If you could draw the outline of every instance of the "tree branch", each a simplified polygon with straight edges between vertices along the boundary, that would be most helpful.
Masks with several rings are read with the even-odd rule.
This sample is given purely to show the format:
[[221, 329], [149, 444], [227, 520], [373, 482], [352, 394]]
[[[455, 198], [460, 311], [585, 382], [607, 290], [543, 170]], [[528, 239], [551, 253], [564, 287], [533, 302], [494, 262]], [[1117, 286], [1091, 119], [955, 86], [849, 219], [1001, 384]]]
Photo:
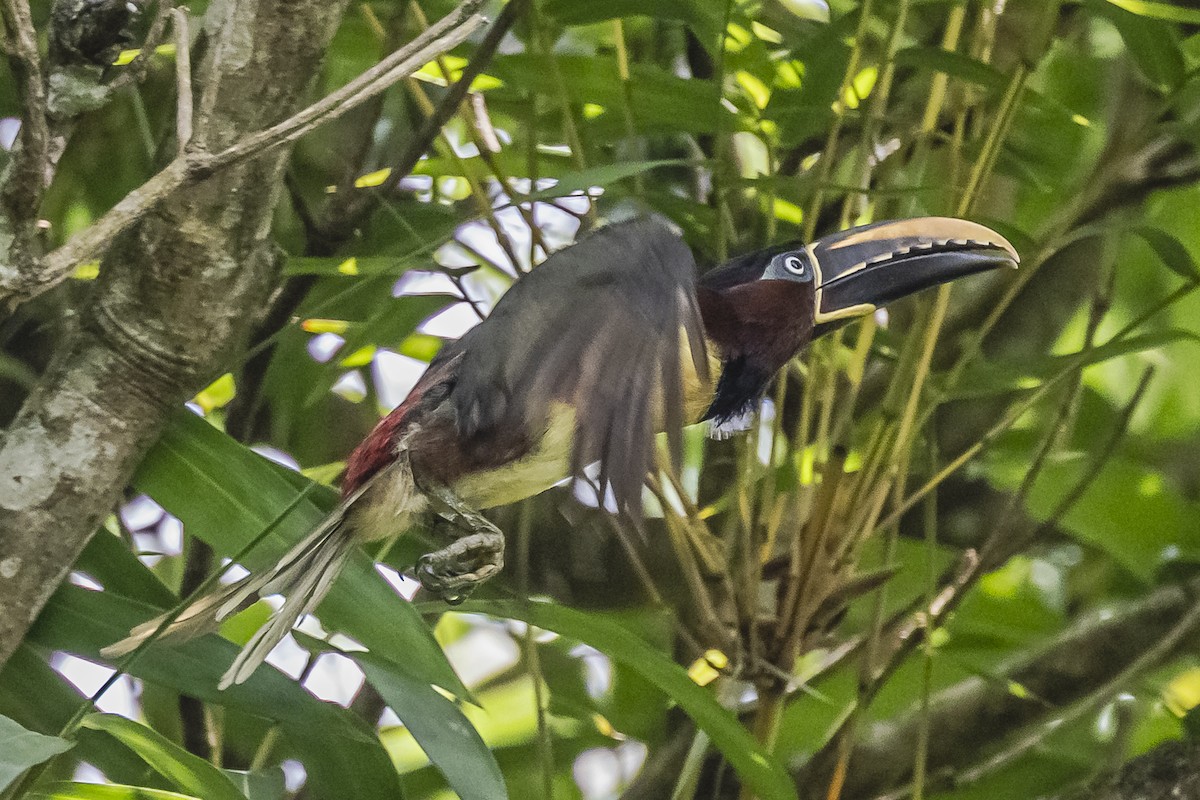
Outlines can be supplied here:
[[[254, 314], [278, 279], [279, 263], [268, 231], [282, 182], [286, 152], [278, 146], [270, 153], [232, 165], [185, 193], [164, 192], [162, 175], [150, 182], [158, 201], [129, 219], [105, 253], [100, 276], [78, 321], [0, 442], [0, 664], [7, 659], [115, 501], [168, 418], [243, 343]], [[301, 105], [343, 12], [343, 4], [324, 0], [213, 0], [207, 13], [218, 19], [236, 3], [243, 18], [232, 46], [238, 57], [223, 63], [207, 133], [214, 147], [227, 148], [290, 117]], [[166, 172], [179, 184], [181, 168], [177, 165]], [[200, 67], [203, 74], [214, 56], [210, 50]]]
[[16, 150], [4, 180], [3, 202], [10, 234], [17, 246], [13, 255], [20, 263], [32, 258], [21, 231], [36, 215], [45, 186], [45, 166], [48, 160], [50, 136], [46, 93], [41, 59], [38, 52], [37, 35], [26, 0], [4, 0], [3, 9], [9, 47], [9, 64], [17, 81], [23, 105], [22, 123]]
[[[1115, 612], [1105, 609], [1074, 625], [1027, 660], [999, 670], [997, 679], [970, 678], [936, 694], [931, 700], [928, 773], [935, 782], [961, 766], [960, 760], [973, 756], [1047, 716], [1051, 712], [1104, 693], [1111, 695], [1134, 673], [1160, 662], [1177, 650], [1182, 640], [1195, 632], [1200, 613], [1195, 597], [1200, 582], [1164, 588]], [[910, 780], [920, 713], [915, 710], [905, 715], [870, 727], [852, 752], [842, 798], [870, 798], [905, 785]], [[826, 785], [836, 759], [820, 755], [799, 772], [798, 785], [811, 796]], [[1019, 697], [1008, 688], [1015, 684], [1026, 689]]]
[[281, 122], [246, 135], [215, 153], [191, 151], [177, 158], [143, 185], [130, 193], [84, 231], [46, 256], [31, 274], [25, 275], [10, 268], [0, 270], [0, 303], [31, 299], [65, 280], [80, 262], [101, 252], [122, 233], [171, 195], [221, 171], [291, 143], [319, 125], [340, 115], [382, 92], [439, 54], [452, 49], [483, 23], [485, 19], [473, 13], [483, 0], [465, 0], [455, 10], [412, 41], [343, 87]]

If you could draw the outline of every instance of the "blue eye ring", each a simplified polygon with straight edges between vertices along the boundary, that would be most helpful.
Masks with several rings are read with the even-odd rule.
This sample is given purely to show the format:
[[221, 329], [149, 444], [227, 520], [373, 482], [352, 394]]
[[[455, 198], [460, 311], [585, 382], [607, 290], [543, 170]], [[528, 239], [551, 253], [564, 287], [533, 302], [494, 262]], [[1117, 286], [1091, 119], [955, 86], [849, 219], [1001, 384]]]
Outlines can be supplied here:
[[796, 255], [788, 255], [782, 261], [784, 269], [790, 273], [801, 277], [805, 274], [807, 266], [803, 259]]

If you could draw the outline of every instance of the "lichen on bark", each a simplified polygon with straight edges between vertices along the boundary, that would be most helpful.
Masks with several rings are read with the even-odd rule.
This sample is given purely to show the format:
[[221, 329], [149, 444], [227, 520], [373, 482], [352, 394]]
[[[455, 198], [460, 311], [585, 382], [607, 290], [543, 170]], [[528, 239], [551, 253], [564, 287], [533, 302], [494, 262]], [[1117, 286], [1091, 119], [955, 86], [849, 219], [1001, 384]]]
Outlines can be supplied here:
[[[76, 326], [0, 441], [0, 562], [8, 566], [0, 573], [0, 665], [5, 662], [90, 537], [110, 511], [144, 453], [152, 445], [171, 411], [202, 387], [236, 352], [253, 320], [247, 309], [260, 308], [277, 279], [277, 261], [270, 238], [271, 217], [280, 189], [287, 151], [279, 150], [221, 172], [186, 193], [168, 200], [110, 245], [102, 259], [101, 276]], [[326, 0], [217, 0], [209, 6], [206, 29], [219, 36], [196, 66], [200, 96], [211, 93], [198, 131], [209, 148], [225, 145], [287, 117], [303, 105], [345, 3]], [[226, 34], [238, 41], [223, 47]]]

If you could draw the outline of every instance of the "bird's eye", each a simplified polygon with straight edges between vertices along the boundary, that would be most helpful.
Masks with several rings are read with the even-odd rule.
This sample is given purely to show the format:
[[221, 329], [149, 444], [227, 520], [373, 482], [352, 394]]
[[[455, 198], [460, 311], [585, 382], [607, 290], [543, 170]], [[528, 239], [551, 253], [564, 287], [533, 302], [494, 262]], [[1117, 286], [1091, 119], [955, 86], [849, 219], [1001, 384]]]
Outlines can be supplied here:
[[791, 255], [784, 258], [783, 265], [787, 271], [798, 276], [804, 276], [806, 269], [806, 264], [801, 258], [795, 255]]

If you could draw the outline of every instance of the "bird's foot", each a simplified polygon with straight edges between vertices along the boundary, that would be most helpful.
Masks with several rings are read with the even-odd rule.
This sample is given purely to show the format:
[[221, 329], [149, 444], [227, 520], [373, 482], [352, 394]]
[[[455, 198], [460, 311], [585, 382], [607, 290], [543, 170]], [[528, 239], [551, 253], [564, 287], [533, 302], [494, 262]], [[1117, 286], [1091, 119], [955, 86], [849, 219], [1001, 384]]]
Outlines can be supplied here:
[[422, 556], [417, 563], [416, 576], [426, 590], [453, 605], [464, 601], [476, 587], [499, 572], [503, 566], [504, 537], [498, 529], [492, 531], [472, 533], [458, 539], [442, 549]]
[[429, 499], [434, 510], [442, 520], [437, 527], [438, 532], [450, 534], [455, 540], [448, 546], [420, 557], [416, 566], [416, 576], [426, 590], [453, 605], [464, 601], [478, 585], [492, 577], [502, 569], [505, 541], [503, 533], [479, 512], [469, 507], [446, 486], [422, 482], [420, 487]]

